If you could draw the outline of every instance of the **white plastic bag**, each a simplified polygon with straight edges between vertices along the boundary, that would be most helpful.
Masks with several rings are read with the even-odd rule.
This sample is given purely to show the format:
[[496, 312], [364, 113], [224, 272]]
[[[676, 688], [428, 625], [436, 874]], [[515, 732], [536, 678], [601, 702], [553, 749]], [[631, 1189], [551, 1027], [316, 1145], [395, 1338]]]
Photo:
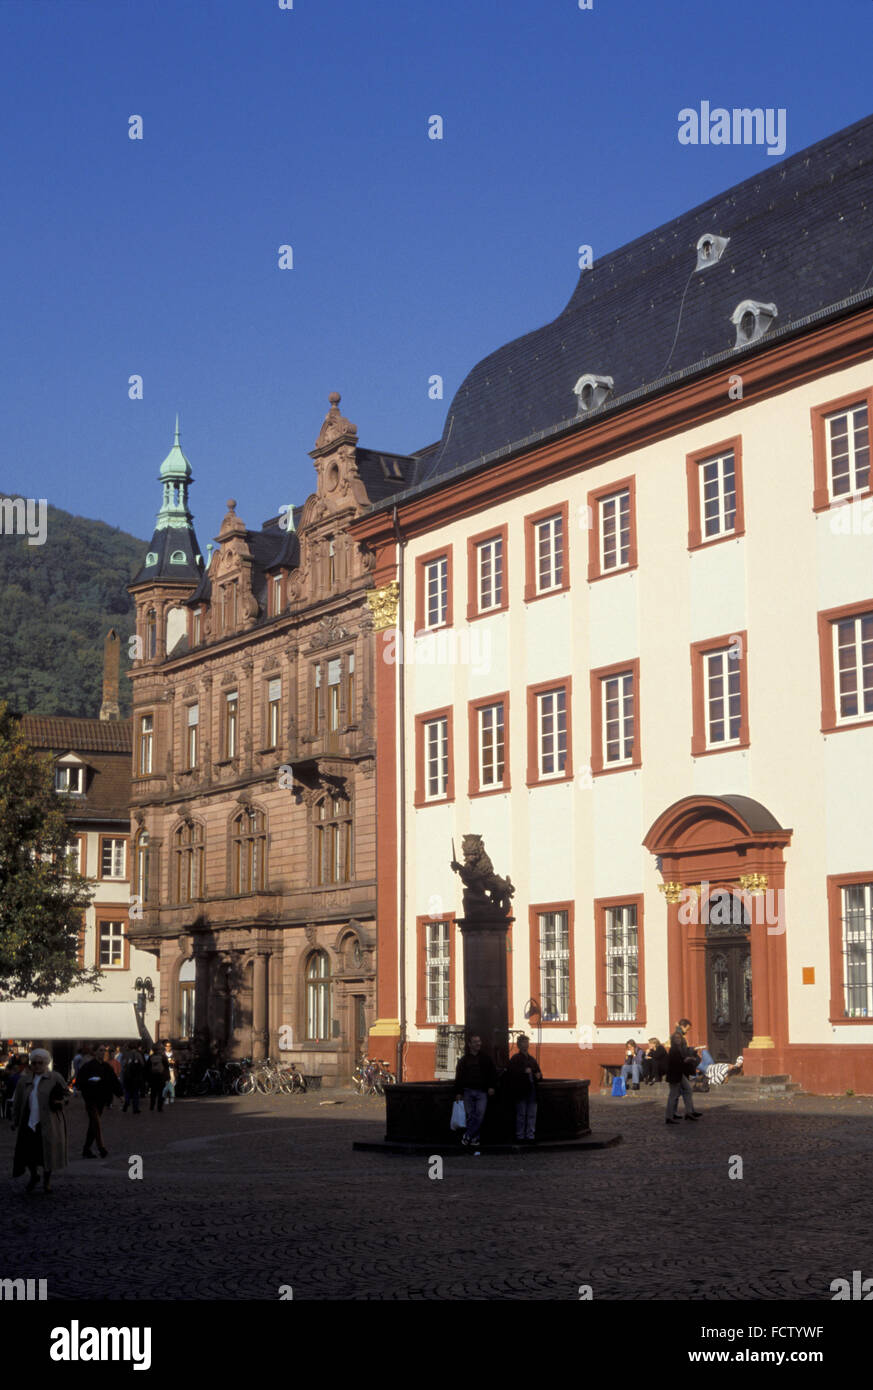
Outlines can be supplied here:
[[450, 1126], [451, 1130], [461, 1130], [466, 1128], [466, 1114], [463, 1100], [456, 1100], [453, 1105]]

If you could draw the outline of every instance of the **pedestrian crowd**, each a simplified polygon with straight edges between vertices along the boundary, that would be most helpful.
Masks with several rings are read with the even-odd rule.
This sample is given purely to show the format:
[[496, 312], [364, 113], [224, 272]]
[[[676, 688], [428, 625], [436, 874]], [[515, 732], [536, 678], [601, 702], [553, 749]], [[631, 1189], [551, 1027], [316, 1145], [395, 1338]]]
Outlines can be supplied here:
[[4, 1117], [10, 1118], [16, 1137], [13, 1165], [13, 1178], [29, 1171], [25, 1192], [30, 1193], [38, 1186], [40, 1169], [44, 1192], [50, 1193], [52, 1174], [67, 1166], [68, 1144], [67, 1106], [74, 1091], [81, 1095], [88, 1123], [82, 1151], [83, 1158], [108, 1157], [102, 1130], [102, 1115], [116, 1099], [123, 1100], [122, 1110], [140, 1114], [140, 1101], [149, 1098], [149, 1109], [161, 1113], [165, 1102], [174, 1104], [177, 1075], [176, 1061], [170, 1042], [143, 1049], [138, 1041], [118, 1048], [105, 1044], [86, 1045], [74, 1056], [68, 1078], [52, 1069], [51, 1053], [41, 1047], [0, 1060]]

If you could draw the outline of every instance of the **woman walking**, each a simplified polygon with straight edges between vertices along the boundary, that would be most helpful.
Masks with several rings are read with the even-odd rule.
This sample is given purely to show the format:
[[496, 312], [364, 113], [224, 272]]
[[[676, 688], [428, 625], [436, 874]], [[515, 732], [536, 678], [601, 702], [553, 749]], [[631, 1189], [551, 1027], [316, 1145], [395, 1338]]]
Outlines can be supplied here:
[[51, 1055], [44, 1049], [36, 1048], [29, 1055], [29, 1070], [23, 1073], [15, 1090], [12, 1124], [17, 1133], [13, 1164], [13, 1178], [28, 1170], [31, 1175], [24, 1191], [31, 1193], [38, 1184], [38, 1169], [43, 1169], [43, 1191], [51, 1193], [51, 1175], [67, 1166], [67, 1127], [64, 1109], [69, 1099], [69, 1092], [63, 1078], [51, 1068]]

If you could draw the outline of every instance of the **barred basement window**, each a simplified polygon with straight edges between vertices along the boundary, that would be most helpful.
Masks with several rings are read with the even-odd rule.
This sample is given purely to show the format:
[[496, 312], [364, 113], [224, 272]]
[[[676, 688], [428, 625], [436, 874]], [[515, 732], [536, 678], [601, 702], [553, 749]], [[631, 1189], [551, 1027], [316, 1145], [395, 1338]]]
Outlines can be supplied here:
[[607, 1019], [614, 1022], [629, 1021], [637, 1018], [639, 999], [638, 966], [638, 937], [637, 908], [635, 903], [606, 909], [606, 973]]
[[873, 883], [861, 883], [842, 887], [842, 929], [843, 991], [845, 1015], [850, 1018], [873, 1018]]
[[540, 990], [543, 1022], [566, 1021], [569, 1016], [570, 983], [569, 972], [569, 928], [568, 911], [538, 913], [540, 961]]

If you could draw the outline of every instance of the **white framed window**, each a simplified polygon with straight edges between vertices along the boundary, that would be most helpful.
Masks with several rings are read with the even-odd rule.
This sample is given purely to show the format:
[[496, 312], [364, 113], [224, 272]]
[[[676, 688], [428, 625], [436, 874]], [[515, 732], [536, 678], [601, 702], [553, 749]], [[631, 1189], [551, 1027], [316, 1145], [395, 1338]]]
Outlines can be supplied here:
[[281, 699], [281, 678], [273, 678], [268, 681], [267, 692], [267, 747], [276, 748], [279, 742]]
[[75, 836], [68, 842], [67, 853], [67, 861], [71, 872], [84, 876], [86, 867], [85, 852], [87, 840], [85, 836]]
[[829, 495], [832, 501], [848, 498], [869, 488], [870, 480], [870, 457], [868, 408], [865, 401], [825, 418], [826, 429]]
[[225, 759], [232, 759], [237, 755], [238, 745], [238, 714], [239, 706], [237, 689], [226, 693], [225, 702], [225, 740], [224, 753]]
[[539, 932], [540, 990], [543, 1022], [566, 1021], [569, 1017], [570, 993], [570, 964], [569, 915], [566, 910], [538, 913]]
[[103, 837], [101, 841], [101, 877], [105, 879], [124, 879], [126, 875], [126, 842], [125, 838]]
[[428, 629], [442, 626], [447, 622], [448, 604], [448, 556], [441, 556], [425, 563], [423, 567], [424, 577], [424, 627]]
[[448, 718], [444, 716], [424, 723], [425, 799], [430, 800], [446, 797], [448, 791], [449, 748], [448, 743]]
[[703, 654], [704, 692], [704, 716], [707, 747], [725, 746], [740, 741], [742, 714], [740, 659], [735, 648], [730, 647]]
[[843, 993], [846, 1018], [873, 1018], [873, 882], [842, 886], [842, 913], [841, 917], [843, 968]]
[[186, 722], [186, 765], [189, 770], [196, 768], [198, 760], [199, 712], [199, 703], [195, 703], [187, 707]]
[[603, 741], [602, 756], [604, 766], [616, 766], [633, 761], [635, 719], [634, 680], [632, 671], [627, 671], [601, 679], [602, 721]]
[[563, 584], [564, 550], [563, 518], [560, 512], [553, 516], [535, 523], [534, 530], [535, 545], [536, 593], [540, 594], [561, 588]]
[[329, 959], [324, 951], [317, 951], [309, 959], [306, 969], [306, 983], [307, 1017], [306, 1032], [307, 1040], [318, 1041], [326, 1041], [330, 1039], [331, 1031], [331, 983]]
[[700, 520], [700, 538], [702, 542], [714, 540], [734, 532], [736, 525], [737, 499], [735, 457], [733, 449], [698, 464], [698, 477]]
[[498, 535], [477, 544], [476, 551], [476, 561], [478, 612], [485, 613], [503, 607], [503, 537]]
[[637, 908], [636, 903], [606, 908], [606, 1000], [608, 1021], [620, 1022], [633, 1020], [637, 1017], [639, 1002], [639, 946]]
[[104, 921], [99, 922], [99, 968], [122, 968], [124, 957], [124, 921]]
[[60, 765], [55, 767], [55, 790], [60, 793], [71, 794], [80, 794], [83, 790], [83, 770], [80, 766]]
[[541, 779], [564, 775], [567, 757], [567, 727], [566, 688], [560, 687], [554, 690], [542, 692], [536, 695], [538, 770]]
[[141, 777], [152, 774], [153, 759], [154, 715], [148, 714], [140, 717], [140, 746], [139, 769]]
[[430, 1024], [448, 1023], [449, 1017], [450, 991], [450, 922], [443, 920], [425, 922], [426, 1022]]
[[599, 525], [600, 571], [604, 573], [628, 566], [630, 558], [630, 493], [627, 488], [609, 496], [601, 498], [599, 502]]
[[504, 782], [505, 756], [504, 702], [499, 702], [477, 708], [478, 748], [478, 778], [480, 790], [502, 786]]
[[848, 723], [873, 716], [873, 612], [840, 620], [833, 623], [834, 665], [836, 675], [837, 722]]

